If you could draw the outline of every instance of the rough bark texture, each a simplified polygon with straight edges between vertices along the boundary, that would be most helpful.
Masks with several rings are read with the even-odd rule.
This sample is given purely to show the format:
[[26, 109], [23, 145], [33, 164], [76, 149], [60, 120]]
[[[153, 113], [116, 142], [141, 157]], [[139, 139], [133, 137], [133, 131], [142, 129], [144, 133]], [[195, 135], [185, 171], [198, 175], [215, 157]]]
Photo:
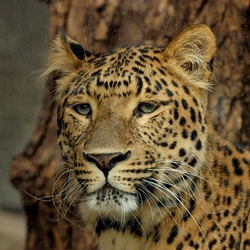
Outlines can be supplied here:
[[[166, 45], [170, 39], [183, 29], [193, 24], [204, 23], [211, 27], [217, 39], [217, 51], [214, 63], [214, 69], [215, 86], [209, 102], [212, 120], [215, 126], [222, 136], [240, 146], [250, 147], [249, 137], [250, 123], [249, 109], [250, 105], [250, 58], [249, 54], [250, 44], [250, 0], [235, 0], [213, 1], [203, 0], [191, 1], [161, 0], [150, 1], [144, 0], [131, 1], [123, 0], [52, 0], [47, 2], [50, 10], [50, 39], [53, 39], [58, 30], [63, 28], [69, 36], [81, 43], [87, 49], [95, 53], [107, 50], [121, 45], [142, 42], [158, 45]], [[73, 210], [66, 215], [72, 223], [57, 214], [51, 198], [54, 178], [62, 166], [59, 153], [56, 147], [56, 108], [53, 104], [52, 95], [54, 87], [53, 80], [47, 82], [43, 106], [37, 126], [29, 144], [21, 154], [17, 155], [13, 161], [11, 171], [11, 181], [21, 193], [24, 207], [27, 217], [28, 232], [27, 236], [26, 249], [91, 249], [91, 234], [81, 222], [73, 215], [78, 212]]]

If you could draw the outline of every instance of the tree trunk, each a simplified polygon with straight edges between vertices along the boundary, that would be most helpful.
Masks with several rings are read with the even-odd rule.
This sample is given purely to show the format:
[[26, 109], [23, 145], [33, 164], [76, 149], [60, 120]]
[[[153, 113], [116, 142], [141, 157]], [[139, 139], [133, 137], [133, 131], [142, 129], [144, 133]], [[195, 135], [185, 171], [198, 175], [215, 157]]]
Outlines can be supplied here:
[[[118, 0], [52, 0], [48, 1], [50, 13], [50, 41], [54, 38], [58, 30], [63, 28], [70, 37], [82, 44], [87, 50], [97, 53], [126, 44], [132, 44], [144, 41], [146, 44], [165, 45], [181, 30], [193, 24], [204, 23], [211, 27], [216, 36], [218, 49], [215, 57], [214, 66], [215, 85], [209, 101], [209, 107], [213, 123], [222, 136], [240, 146], [250, 147], [249, 133], [250, 127], [249, 109], [250, 105], [250, 58], [249, 54], [250, 44], [250, 0], [231, 0], [217, 1], [201, 0], [193, 1], [157, 0], [153, 1], [141, 0], [134, 1]], [[63, 216], [58, 215], [51, 197], [53, 186], [53, 180], [62, 167], [60, 155], [56, 146], [56, 108], [53, 102], [53, 96], [54, 84], [52, 79], [47, 82], [43, 106], [39, 117], [37, 126], [30, 142], [23, 152], [14, 158], [11, 170], [11, 181], [20, 192], [22, 196], [23, 205], [27, 218], [27, 234], [26, 249], [75, 249], [91, 249], [92, 237], [91, 228], [83, 224], [77, 216], [76, 208], [72, 206], [72, 210]]]

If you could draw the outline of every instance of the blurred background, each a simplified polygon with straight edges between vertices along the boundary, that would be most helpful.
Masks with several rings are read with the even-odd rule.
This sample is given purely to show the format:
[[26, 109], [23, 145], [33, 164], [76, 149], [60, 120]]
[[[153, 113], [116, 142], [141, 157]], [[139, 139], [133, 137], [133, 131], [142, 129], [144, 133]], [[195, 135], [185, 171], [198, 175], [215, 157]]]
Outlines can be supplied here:
[[48, 44], [48, 26], [49, 18], [47, 5], [41, 1], [37, 0], [1, 0], [0, 5], [0, 107], [0, 192], [0, 250], [16, 250], [23, 249], [23, 243], [25, 235], [25, 220], [22, 214], [20, 197], [18, 192], [13, 188], [9, 181], [9, 176], [10, 164], [13, 156], [22, 151], [31, 136], [35, 124], [38, 116], [43, 94], [44, 82], [37, 80], [46, 65]]

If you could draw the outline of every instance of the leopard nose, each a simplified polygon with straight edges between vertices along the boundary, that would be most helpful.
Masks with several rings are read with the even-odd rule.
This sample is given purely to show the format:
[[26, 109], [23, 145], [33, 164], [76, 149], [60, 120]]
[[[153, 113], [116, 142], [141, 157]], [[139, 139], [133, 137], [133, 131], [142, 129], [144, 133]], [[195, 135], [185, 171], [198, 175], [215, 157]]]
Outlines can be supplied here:
[[129, 151], [125, 154], [121, 154], [123, 153], [118, 152], [107, 154], [83, 154], [85, 160], [93, 163], [103, 172], [105, 176], [107, 176], [109, 172], [116, 164], [129, 158], [131, 154], [131, 152]]

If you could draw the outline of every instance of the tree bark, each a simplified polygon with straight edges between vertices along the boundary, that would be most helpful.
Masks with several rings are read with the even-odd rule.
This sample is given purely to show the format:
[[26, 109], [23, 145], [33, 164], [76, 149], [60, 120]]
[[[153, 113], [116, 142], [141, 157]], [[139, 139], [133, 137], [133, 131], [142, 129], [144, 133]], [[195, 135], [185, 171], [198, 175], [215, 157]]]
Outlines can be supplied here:
[[[234, 0], [214, 1], [204, 0], [192, 1], [160, 0], [151, 1], [143, 0], [132, 1], [120, 0], [52, 0], [47, 1], [50, 13], [50, 25], [49, 36], [52, 41], [59, 29], [64, 29], [69, 36], [80, 43], [88, 50], [95, 53], [102, 52], [112, 48], [127, 44], [142, 42], [149, 44], [164, 46], [181, 30], [193, 24], [204, 23], [211, 27], [217, 39], [217, 51], [214, 62], [214, 73], [215, 85], [209, 100], [209, 110], [213, 123], [221, 135], [239, 146], [250, 148], [249, 132], [250, 134], [250, 117], [249, 113], [250, 101], [250, 58], [249, 54], [250, 46], [250, 0]], [[47, 81], [44, 100], [37, 126], [29, 143], [22, 153], [14, 158], [11, 168], [11, 181], [21, 193], [23, 205], [27, 218], [27, 232], [26, 249], [93, 249], [91, 228], [80, 222], [74, 207], [64, 216], [59, 216], [54, 206], [51, 196], [55, 177], [62, 167], [60, 155], [56, 146], [56, 107], [53, 102], [54, 78]]]

